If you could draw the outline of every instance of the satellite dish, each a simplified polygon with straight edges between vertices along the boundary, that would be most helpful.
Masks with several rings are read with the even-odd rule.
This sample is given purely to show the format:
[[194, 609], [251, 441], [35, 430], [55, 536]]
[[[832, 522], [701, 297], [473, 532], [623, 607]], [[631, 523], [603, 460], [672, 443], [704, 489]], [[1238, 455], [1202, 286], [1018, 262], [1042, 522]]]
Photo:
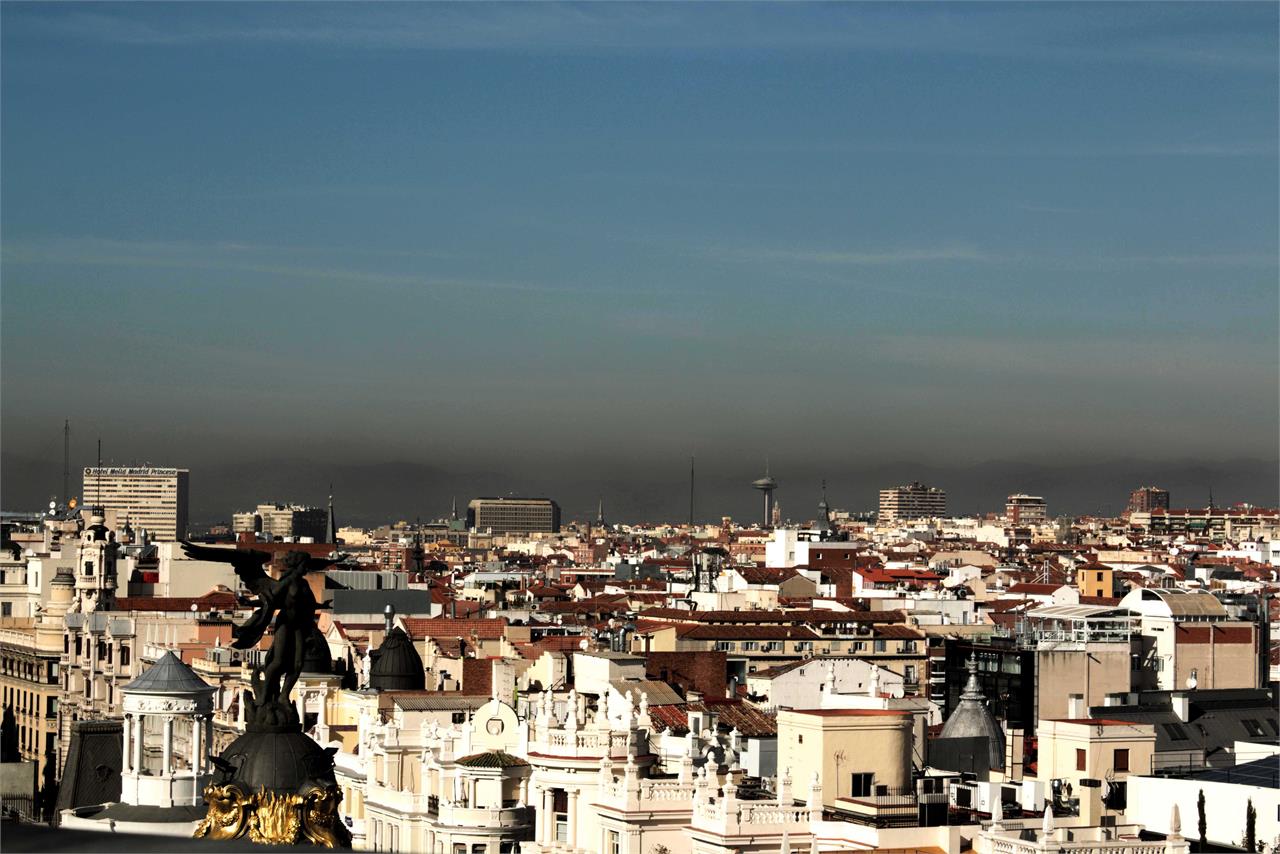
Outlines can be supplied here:
[[51, 500], [49, 503], [49, 509], [51, 512], [56, 511], [57, 505], [56, 500]]
[[579, 642], [579, 648], [584, 651], [589, 650], [589, 645], [588, 640], [584, 639]]

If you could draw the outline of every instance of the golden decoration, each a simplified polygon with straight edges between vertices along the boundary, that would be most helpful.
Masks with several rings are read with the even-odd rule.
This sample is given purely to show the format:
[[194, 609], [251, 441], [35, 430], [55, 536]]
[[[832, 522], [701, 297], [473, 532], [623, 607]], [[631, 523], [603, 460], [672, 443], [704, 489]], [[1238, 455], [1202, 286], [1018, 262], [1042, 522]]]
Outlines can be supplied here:
[[233, 785], [216, 786], [211, 784], [204, 789], [204, 798], [209, 807], [206, 816], [193, 833], [196, 838], [207, 837], [211, 839], [232, 839], [243, 835], [247, 828], [251, 803], [240, 789]]
[[252, 841], [260, 844], [289, 845], [306, 842], [329, 848], [346, 848], [351, 846], [351, 837], [338, 811], [342, 793], [336, 786], [316, 787], [303, 794], [268, 792], [264, 790], [247, 795], [234, 784], [218, 786], [210, 784], [203, 793], [209, 810], [192, 835], [197, 838], [234, 839], [247, 834]]
[[260, 791], [255, 798], [256, 802], [249, 825], [249, 836], [252, 841], [262, 844], [294, 844], [297, 840], [301, 827], [300, 809], [302, 798], [295, 794], [291, 794]]

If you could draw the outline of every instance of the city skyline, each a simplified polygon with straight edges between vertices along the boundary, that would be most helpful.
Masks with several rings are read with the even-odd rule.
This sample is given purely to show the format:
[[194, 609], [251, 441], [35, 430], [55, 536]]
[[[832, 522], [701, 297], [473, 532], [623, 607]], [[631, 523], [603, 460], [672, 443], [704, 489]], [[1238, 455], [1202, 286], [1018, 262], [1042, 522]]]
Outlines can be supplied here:
[[634, 499], [622, 488], [617, 506], [683, 518], [683, 460], [707, 460], [707, 504], [747, 519], [753, 495], [713, 491], [715, 465], [728, 485], [769, 457], [792, 470], [778, 496], [787, 513], [815, 504], [819, 480], [868, 496], [883, 485], [855, 473], [865, 469], [955, 469], [948, 491], [971, 506], [1015, 490], [1047, 491], [1032, 476], [988, 483], [1007, 462], [1065, 488], [1060, 506], [1088, 505], [1089, 466], [1132, 466], [1137, 481], [1182, 483], [1175, 491], [1275, 503], [1277, 396], [1276, 7], [1262, 4], [1022, 5], [572, 6], [220, 6], [5, 4], [3, 36], [3, 507], [43, 505], [61, 469], [60, 424], [70, 416], [79, 447], [100, 434], [116, 460], [153, 459], [205, 471], [192, 502], [242, 496], [218, 471], [236, 459], [278, 485], [303, 468], [325, 483], [335, 460], [359, 470], [347, 491], [403, 465], [448, 472], [478, 493], [536, 488], [593, 507], [596, 495], [645, 475]]

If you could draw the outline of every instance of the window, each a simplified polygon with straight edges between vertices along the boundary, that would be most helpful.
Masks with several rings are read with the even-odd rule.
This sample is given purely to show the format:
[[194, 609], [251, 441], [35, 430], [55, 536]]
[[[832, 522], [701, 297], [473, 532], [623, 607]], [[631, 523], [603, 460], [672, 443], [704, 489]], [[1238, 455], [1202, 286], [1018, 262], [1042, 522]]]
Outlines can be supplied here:
[[797, 743], [799, 744], [803, 744], [803, 734], [798, 734], [797, 739]]
[[123, 667], [128, 666], [130, 662], [130, 649], [126, 646], [120, 646], [119, 664]]
[[93, 561], [87, 561], [84, 563], [83, 574], [85, 576], [91, 576], [93, 573]]
[[736, 644], [729, 641], [716, 641], [714, 645], [714, 650], [725, 652], [734, 651]]
[[1086, 771], [1086, 751], [1083, 749], [1076, 749], [1076, 771]]
[[1102, 571], [1100, 571], [1096, 573], [1096, 579], [1098, 582], [1102, 582], [1104, 577]]
[[608, 831], [606, 851], [610, 854], [620, 854], [621, 850], [621, 844], [619, 831]]
[[1179, 741], [1186, 740], [1187, 736], [1185, 731], [1181, 725], [1177, 723], [1165, 723], [1161, 725], [1170, 739], [1174, 741]]
[[759, 643], [756, 641], [744, 641], [743, 644], [743, 651], [757, 651], [759, 648]]
[[813, 650], [813, 642], [802, 641], [800, 642], [796, 642], [795, 647], [795, 652], [808, 652]]
[[873, 783], [874, 775], [871, 773], [853, 773], [851, 776], [851, 784], [850, 797], [870, 797], [873, 790]]
[[1122, 771], [1125, 772], [1129, 771], [1129, 749], [1118, 749], [1114, 749], [1113, 769], [1118, 772]]
[[1248, 732], [1250, 736], [1256, 737], [1264, 735], [1264, 731], [1260, 723], [1257, 719], [1242, 719], [1241, 723]]
[[462, 724], [466, 722], [466, 712], [453, 712], [451, 718], [453, 724]]
[[904, 668], [904, 680], [908, 683], [914, 683], [916, 680], [916, 669], [914, 665], [906, 665]]
[[0, 617], [12, 617], [12, 603], [8, 602], [0, 603]]
[[875, 639], [873, 645], [873, 652], [886, 652], [886, 641], [883, 639]]

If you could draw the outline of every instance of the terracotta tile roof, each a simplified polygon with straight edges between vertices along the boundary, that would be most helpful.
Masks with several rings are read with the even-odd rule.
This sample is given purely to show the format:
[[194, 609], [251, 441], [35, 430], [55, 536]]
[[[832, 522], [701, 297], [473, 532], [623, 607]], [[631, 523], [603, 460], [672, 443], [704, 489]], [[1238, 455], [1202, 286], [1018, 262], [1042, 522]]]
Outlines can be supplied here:
[[160, 611], [165, 612], [190, 611], [193, 603], [197, 606], [197, 610], [204, 611], [213, 609], [224, 610], [231, 610], [238, 607], [238, 600], [235, 594], [228, 592], [212, 592], [199, 597], [166, 597], [144, 596], [120, 597], [115, 600], [115, 611]]
[[407, 633], [412, 639], [431, 638], [437, 639], [462, 637], [467, 640], [473, 636], [483, 639], [498, 639], [505, 635], [507, 624], [506, 618], [457, 619], [440, 617], [436, 618], [405, 618], [403, 622]]
[[678, 636], [685, 640], [817, 640], [821, 637], [812, 629], [806, 626], [752, 625], [694, 625], [676, 629]]

